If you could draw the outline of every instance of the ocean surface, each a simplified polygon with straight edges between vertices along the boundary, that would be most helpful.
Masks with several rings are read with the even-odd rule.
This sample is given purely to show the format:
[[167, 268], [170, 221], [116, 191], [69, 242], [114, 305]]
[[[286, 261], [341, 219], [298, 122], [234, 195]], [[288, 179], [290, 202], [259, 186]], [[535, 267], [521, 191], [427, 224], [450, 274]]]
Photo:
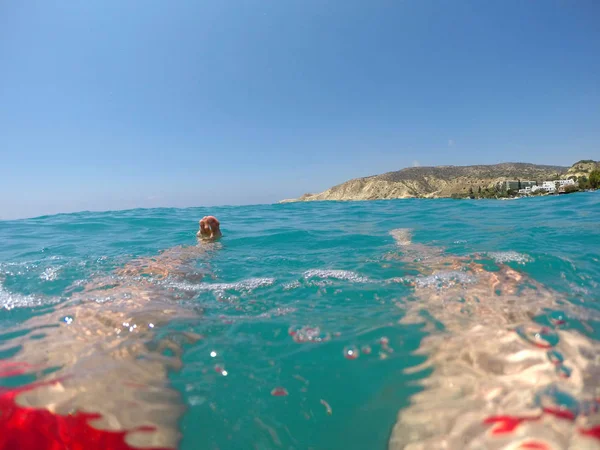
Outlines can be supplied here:
[[[597, 401], [600, 391], [597, 345], [600, 338], [600, 192], [507, 201], [417, 200], [300, 203], [259, 206], [85, 212], [0, 222], [0, 385], [3, 392], [49, 380], [78, 380], [68, 400], [27, 400], [33, 408], [42, 409], [69, 403], [69, 415], [84, 410], [116, 418], [111, 429], [127, 429], [118, 416], [131, 407], [134, 420], [181, 432], [181, 449], [388, 449], [429, 442], [424, 448], [497, 448], [514, 439], [539, 439], [557, 448], [597, 448]], [[141, 390], [147, 381], [154, 394], [118, 407], [102, 397], [119, 396], [119, 374], [132, 378], [137, 361], [153, 360], [153, 373], [139, 375]], [[224, 237], [217, 243], [197, 244], [198, 220], [209, 213], [220, 219]], [[182, 264], [168, 260], [175, 269], [162, 273], [148, 262], [165, 263], [156, 255], [182, 245], [201, 249]], [[107, 379], [114, 380], [95, 394], [87, 384]], [[6, 426], [7, 411], [0, 411], [0, 434], [12, 433]], [[148, 414], [155, 404], [165, 405], [162, 413]], [[155, 316], [172, 309], [164, 321]], [[121, 270], [134, 260], [133, 270]], [[460, 353], [469, 346], [469, 358]]]

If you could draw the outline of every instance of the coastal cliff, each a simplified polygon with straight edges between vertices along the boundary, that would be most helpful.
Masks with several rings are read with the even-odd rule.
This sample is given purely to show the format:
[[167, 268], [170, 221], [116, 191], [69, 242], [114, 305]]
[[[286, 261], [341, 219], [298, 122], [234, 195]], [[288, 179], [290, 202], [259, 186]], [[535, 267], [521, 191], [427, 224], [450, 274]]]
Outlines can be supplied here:
[[333, 200], [364, 200], [410, 198], [440, 198], [466, 195], [471, 190], [494, 188], [506, 180], [521, 180], [542, 181], [586, 175], [596, 168], [600, 167], [600, 163], [589, 160], [576, 163], [571, 167], [540, 165], [525, 163], [505, 163], [493, 165], [413, 167], [374, 176], [350, 180], [317, 194], [306, 194], [297, 199], [283, 200], [283, 202]]
[[584, 177], [588, 178], [591, 172], [595, 170], [600, 170], [600, 161], [586, 160], [582, 160], [577, 162], [570, 168], [568, 170], [565, 177]]

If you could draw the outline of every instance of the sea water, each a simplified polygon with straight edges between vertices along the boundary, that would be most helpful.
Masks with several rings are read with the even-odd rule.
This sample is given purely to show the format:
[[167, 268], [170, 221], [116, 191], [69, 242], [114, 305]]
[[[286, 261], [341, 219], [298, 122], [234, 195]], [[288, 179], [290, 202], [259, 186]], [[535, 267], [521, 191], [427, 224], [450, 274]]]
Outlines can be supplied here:
[[[401, 257], [403, 249], [391, 232], [398, 229], [410, 230], [411, 245], [441, 253], [446, 258], [472, 258], [493, 272], [506, 265], [561, 298], [565, 306], [561, 310], [543, 307], [531, 323], [548, 323], [548, 317], [561, 317], [562, 330], [574, 330], [594, 345], [600, 337], [600, 192], [507, 201], [481, 200], [403, 200], [360, 202], [320, 202], [234, 207], [141, 209], [111, 212], [85, 212], [0, 222], [0, 343], [9, 345], [15, 328], [34, 317], [39, 318], [73, 296], [73, 287], [110, 275], [134, 258], [155, 256], [169, 247], [195, 245], [198, 220], [209, 213], [220, 218], [224, 237], [216, 250], [198, 258], [194, 265], [201, 277], [156, 280], [186, 294], [166, 299], [191, 312], [185, 319], [171, 321], [163, 327], [202, 336], [198, 341], [184, 345], [182, 365], [169, 371], [169, 382], [180, 394], [186, 409], [179, 419], [182, 449], [386, 449], [400, 412], [409, 410], [413, 397], [424, 389], [433, 369], [411, 370], [428, 360], [428, 351], [418, 351], [429, 336], [457, 334], [439, 313], [428, 327], [426, 307], [419, 310], [424, 322], [403, 320], [408, 310], [425, 297], [414, 297], [419, 286], [440, 293], [450, 281], [468, 285], [473, 274], [460, 268], [429, 272], [420, 266]], [[468, 317], [465, 328], [478, 324], [477, 311]], [[14, 376], [0, 379], [0, 386], [14, 386]], [[516, 296], [525, 305], [530, 299]]]

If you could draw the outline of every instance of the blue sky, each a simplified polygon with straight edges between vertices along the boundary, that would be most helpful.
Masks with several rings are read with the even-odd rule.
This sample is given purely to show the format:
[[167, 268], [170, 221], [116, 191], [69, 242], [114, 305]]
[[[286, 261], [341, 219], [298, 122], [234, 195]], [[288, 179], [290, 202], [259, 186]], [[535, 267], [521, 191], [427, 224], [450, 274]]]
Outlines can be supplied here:
[[321, 190], [353, 177], [370, 175], [414, 165], [475, 164], [514, 161], [569, 165], [577, 160], [600, 157], [600, 3], [596, 0], [524, 1], [394, 0], [390, 1], [264, 0], [201, 0], [154, 1], [94, 0], [80, 1], [0, 1], [0, 218], [24, 217], [57, 212], [140, 207], [264, 203]]

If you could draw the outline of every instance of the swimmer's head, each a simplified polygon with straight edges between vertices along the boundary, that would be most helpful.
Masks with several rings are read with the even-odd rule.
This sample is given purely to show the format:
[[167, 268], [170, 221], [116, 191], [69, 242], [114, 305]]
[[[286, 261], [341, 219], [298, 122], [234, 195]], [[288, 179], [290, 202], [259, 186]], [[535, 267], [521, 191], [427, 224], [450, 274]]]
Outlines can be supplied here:
[[216, 217], [212, 216], [204, 216], [199, 222], [200, 229], [197, 233], [197, 237], [203, 239], [216, 239], [222, 236], [220, 229], [220, 223]]

